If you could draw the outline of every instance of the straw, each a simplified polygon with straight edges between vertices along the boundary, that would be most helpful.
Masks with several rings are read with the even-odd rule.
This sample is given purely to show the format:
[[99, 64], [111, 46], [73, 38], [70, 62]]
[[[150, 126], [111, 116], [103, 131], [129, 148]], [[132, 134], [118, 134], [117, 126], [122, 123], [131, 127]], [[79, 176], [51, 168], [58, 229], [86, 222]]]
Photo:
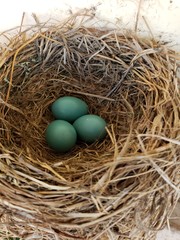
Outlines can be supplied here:
[[[22, 32], [10, 39], [8, 45], [1, 50], [0, 60], [0, 189], [1, 237], [17, 236], [23, 239], [154, 239], [156, 232], [164, 227], [169, 216], [179, 198], [180, 174], [180, 102], [177, 54], [162, 44], [152, 39], [142, 39], [131, 33], [121, 33], [114, 31], [104, 31], [75, 25], [75, 19], [71, 18], [67, 21], [58, 25], [32, 29]], [[51, 104], [59, 97], [64, 95], [76, 96], [86, 101], [89, 106], [90, 113], [97, 114], [103, 117], [108, 123], [107, 130], [108, 134], [104, 141], [88, 145], [79, 142], [71, 152], [64, 154], [55, 154], [46, 144], [44, 134], [46, 127], [53, 118], [50, 109]], [[34, 35], [28, 32], [34, 30]]]

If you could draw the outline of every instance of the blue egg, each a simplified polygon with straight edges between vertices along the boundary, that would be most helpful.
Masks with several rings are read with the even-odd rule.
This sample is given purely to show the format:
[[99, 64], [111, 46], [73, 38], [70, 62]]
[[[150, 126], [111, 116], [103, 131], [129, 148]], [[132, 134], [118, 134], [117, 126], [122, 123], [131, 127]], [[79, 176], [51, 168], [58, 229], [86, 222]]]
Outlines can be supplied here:
[[62, 120], [55, 120], [49, 124], [46, 130], [45, 135], [46, 141], [50, 148], [51, 148], [57, 152], [66, 152], [70, 150], [75, 146], [77, 138], [77, 134], [75, 129], [74, 128], [69, 122]]
[[53, 114], [56, 119], [64, 120], [69, 122], [73, 122], [78, 118], [88, 113], [88, 105], [82, 100], [78, 98], [70, 96], [63, 96], [65, 97], [61, 97], [55, 101], [52, 105], [51, 109]]
[[106, 122], [104, 119], [97, 115], [89, 114], [90, 115], [85, 115], [79, 118], [75, 121], [73, 125], [76, 130], [78, 138], [83, 141], [87, 143], [92, 143], [98, 140], [102, 140], [106, 135], [107, 134], [106, 129]]

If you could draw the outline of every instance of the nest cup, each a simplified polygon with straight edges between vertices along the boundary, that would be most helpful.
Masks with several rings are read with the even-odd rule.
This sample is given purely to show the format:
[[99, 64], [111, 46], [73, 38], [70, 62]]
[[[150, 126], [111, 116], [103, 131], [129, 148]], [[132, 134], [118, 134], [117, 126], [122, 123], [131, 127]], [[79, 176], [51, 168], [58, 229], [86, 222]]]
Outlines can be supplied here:
[[[178, 199], [179, 193], [180, 120], [179, 111], [180, 101], [178, 85], [176, 53], [167, 49], [165, 45], [151, 39], [142, 39], [131, 33], [119, 34], [114, 31], [103, 31], [82, 27], [77, 27], [68, 23], [62, 25], [49, 27], [43, 31], [37, 30], [28, 37], [28, 31], [22, 32], [9, 40], [8, 46], [1, 49], [0, 65], [0, 187], [1, 236], [7, 236], [8, 231], [11, 235], [29, 239], [153, 239], [157, 231], [165, 225]], [[87, 102], [90, 113], [99, 115], [107, 121], [107, 137], [102, 141], [89, 145], [78, 143], [70, 153], [58, 154], [49, 149], [45, 141], [44, 134], [46, 127], [53, 119], [50, 109], [51, 104], [58, 98], [65, 95], [79, 97]]]

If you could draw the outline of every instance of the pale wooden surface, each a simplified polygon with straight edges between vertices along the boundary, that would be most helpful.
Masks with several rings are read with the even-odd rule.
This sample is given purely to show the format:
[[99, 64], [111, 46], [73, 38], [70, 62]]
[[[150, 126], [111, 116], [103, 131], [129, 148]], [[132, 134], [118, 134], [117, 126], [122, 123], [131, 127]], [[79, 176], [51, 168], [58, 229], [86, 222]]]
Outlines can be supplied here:
[[[179, 25], [180, 7], [180, 0], [110, 0], [90, 0], [86, 1], [82, 0], [40, 0], [6, 0], [1, 4], [0, 13], [0, 31], [5, 30], [20, 25], [23, 12], [27, 13], [24, 20], [24, 24], [36, 24], [31, 14], [35, 12], [41, 21], [53, 20], [61, 20], [82, 9], [94, 9], [94, 16], [93, 26], [108, 28], [115, 28], [135, 30], [136, 26], [136, 22], [138, 22], [137, 29], [138, 33], [144, 36], [151, 36], [151, 32], [154, 37], [163, 41], [168, 42], [170, 46], [180, 52], [180, 29]], [[140, 9], [139, 14], [137, 14], [139, 8]], [[137, 20], [138, 15], [138, 21]]]
[[169, 218], [170, 229], [167, 227], [161, 231], [157, 234], [157, 240], [180, 240], [180, 202], [178, 202], [178, 203], [170, 219]]

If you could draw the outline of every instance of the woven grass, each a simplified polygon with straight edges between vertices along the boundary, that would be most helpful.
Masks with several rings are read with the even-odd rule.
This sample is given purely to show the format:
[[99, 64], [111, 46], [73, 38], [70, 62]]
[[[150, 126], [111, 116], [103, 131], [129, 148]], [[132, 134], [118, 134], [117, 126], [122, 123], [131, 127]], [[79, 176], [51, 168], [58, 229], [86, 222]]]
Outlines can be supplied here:
[[[8, 45], [1, 48], [0, 61], [0, 213], [1, 219], [0, 226], [1, 238], [6, 237], [10, 234], [25, 239], [122, 239], [155, 239], [156, 231], [164, 227], [179, 197], [180, 175], [180, 103], [177, 54], [162, 44], [152, 39], [142, 39], [131, 33], [121, 34], [114, 31], [101, 31], [96, 29], [76, 26], [69, 22], [34, 31], [34, 34], [28, 35], [28, 30], [22, 31], [14, 37], [9, 39]], [[65, 95], [80, 97], [87, 102], [92, 113], [102, 116], [108, 123], [107, 129], [108, 135], [104, 141], [88, 145], [79, 142], [71, 152], [64, 154], [57, 154], [47, 147], [44, 137], [44, 132], [49, 122], [53, 120], [50, 108], [51, 104], [59, 97]]]

